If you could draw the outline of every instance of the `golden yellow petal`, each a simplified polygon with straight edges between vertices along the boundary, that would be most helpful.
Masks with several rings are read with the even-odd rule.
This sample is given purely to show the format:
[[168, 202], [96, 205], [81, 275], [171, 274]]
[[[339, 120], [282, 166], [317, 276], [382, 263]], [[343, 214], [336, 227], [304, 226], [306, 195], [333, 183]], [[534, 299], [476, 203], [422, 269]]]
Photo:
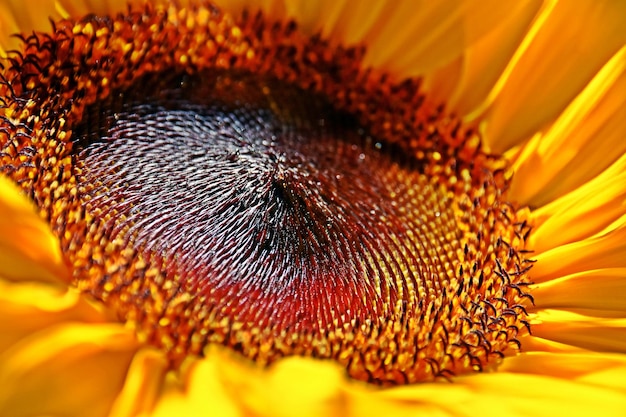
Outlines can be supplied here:
[[[84, 0], [45, 0], [55, 4], [56, 11], [62, 18], [74, 17], [74, 18], [86, 15], [91, 13], [96, 14], [113, 14], [124, 11], [129, 3], [133, 3], [133, 1], [114, 0], [100, 0], [96, 1]], [[134, 1], [136, 3], [140, 3], [141, 1]]]
[[558, 376], [562, 378], [579, 382], [618, 390], [626, 394], [626, 356], [619, 354], [586, 352], [567, 353], [529, 352], [509, 358], [502, 364], [500, 371], [505, 372], [536, 374], [534, 375]]
[[[626, 403], [623, 372], [626, 361], [623, 355], [597, 354], [581, 351], [568, 353], [571, 362], [559, 354], [525, 354], [504, 360], [501, 370], [495, 373], [464, 376], [455, 379], [454, 383], [444, 382], [383, 389], [345, 380], [341, 369], [333, 363], [304, 358], [289, 358], [264, 371], [236, 358], [232, 353], [216, 348], [210, 350], [207, 358], [193, 362], [189, 368], [191, 372], [183, 384], [171, 383], [152, 416], [188, 415], [261, 416], [304, 416], [308, 415], [349, 416], [398, 416], [417, 415], [440, 416], [473, 416], [477, 414], [488, 416], [544, 416], [563, 415], [586, 416], [596, 413], [609, 416], [618, 416]], [[600, 375], [605, 375], [610, 378], [602, 382]]]
[[0, 232], [0, 279], [15, 280], [31, 280], [53, 282], [60, 282], [68, 280], [69, 274], [62, 260], [61, 253], [57, 240], [52, 234], [47, 224], [36, 214], [33, 205], [11, 181], [0, 175]]
[[69, 322], [102, 323], [113, 319], [99, 304], [90, 302], [76, 291], [56, 286], [30, 282], [18, 283], [8, 282], [0, 279], [0, 342], [0, 353], [29, 335], [46, 328], [60, 323]]
[[[381, 392], [379, 396], [389, 400], [389, 405], [399, 402], [404, 402], [405, 406], [412, 405], [414, 409], [402, 415], [411, 415], [419, 411], [420, 404], [436, 404], [440, 409], [448, 411], [452, 416], [544, 416], [548, 417], [559, 416], [577, 416], [586, 417], [590, 415], [621, 416], [626, 403], [626, 394], [607, 388], [565, 379], [558, 376], [548, 375], [537, 375], [514, 372], [498, 372], [490, 374], [480, 374], [459, 378], [452, 384], [432, 384], [428, 386], [404, 387]], [[363, 396], [360, 400], [365, 410], [370, 397]]]
[[533, 211], [531, 215], [534, 220], [535, 227], [529, 241], [529, 246], [539, 253], [558, 246], [587, 238], [599, 232], [621, 217], [626, 211], [626, 155], [624, 155], [609, 168], [592, 180], [577, 189], [538, 209]]
[[[207, 359], [189, 359], [179, 371], [185, 376], [181, 379], [173, 372], [169, 373], [155, 407], [150, 416], [155, 417], [167, 417], [179, 415], [213, 415], [227, 417], [235, 417], [243, 415], [238, 405], [238, 395], [246, 396], [246, 392], [242, 390], [233, 397], [227, 390], [232, 387], [225, 383], [220, 375], [220, 368], [231, 366], [232, 362], [226, 355], [222, 356], [212, 353], [215, 349], [210, 349]], [[254, 375], [255, 371], [259, 371], [252, 364], [248, 364], [249, 368], [243, 367], [235, 367], [241, 374], [243, 378]]]
[[123, 383], [131, 360], [137, 348], [133, 332], [118, 324], [76, 324], [68, 323], [37, 332], [24, 339], [0, 355], [0, 415], [5, 416], [61, 415], [66, 416], [95, 417], [106, 416]]
[[523, 353], [530, 352], [545, 352], [559, 354], [565, 354], [587, 352], [587, 350], [585, 349], [570, 345], [539, 337], [535, 335], [525, 335], [520, 340], [522, 347]]
[[50, 30], [49, 16], [56, 15], [53, 1], [46, 1], [38, 2], [36, 7], [25, 7], [24, 2], [17, 0], [2, 0], [0, 3], [0, 56], [6, 56], [6, 51], [17, 49], [19, 42], [17, 39], [11, 37], [11, 35], [24, 32], [28, 33], [34, 30]]
[[346, 35], [340, 38], [350, 42], [365, 42], [368, 46], [366, 64], [405, 76], [428, 76], [439, 68], [444, 66], [462, 56], [466, 49], [505, 23], [505, 18], [510, 12], [510, 5], [495, 1], [485, 1], [477, 2], [469, 1], [417, 2], [409, 0], [401, 2], [387, 2], [387, 12], [377, 16], [378, 25], [374, 25], [366, 32], [353, 37]]
[[534, 336], [587, 349], [605, 352], [626, 352], [626, 318], [610, 318], [594, 317], [568, 311], [549, 309], [543, 310], [539, 309], [533, 313], [532, 331]]
[[626, 268], [612, 268], [586, 271], [555, 279], [532, 287], [531, 292], [535, 300], [535, 308], [544, 309], [562, 308], [567, 309], [590, 309], [616, 311], [622, 311], [626, 318]]
[[168, 364], [165, 357], [162, 352], [147, 348], [143, 348], [134, 357], [130, 365], [124, 385], [119, 395], [116, 399], [109, 415], [117, 417], [131, 417], [149, 414], [152, 410], [160, 393]]
[[445, 100], [450, 109], [458, 115], [468, 115], [468, 121], [477, 116], [473, 112], [480, 108], [488, 105], [485, 101], [512, 57], [527, 32], [541, 5], [542, 1], [510, 2], [510, 14], [506, 15], [486, 36], [468, 47], [463, 54], [463, 67], [462, 76], [454, 90]]
[[527, 138], [553, 121], [583, 89], [606, 63], [626, 42], [626, 2], [600, 2], [592, 0], [570, 2], [564, 1], [555, 5], [505, 81], [495, 100], [485, 121], [485, 136], [496, 152], [501, 152]]
[[511, 186], [511, 192], [521, 203], [539, 207], [585, 183], [601, 172], [626, 152], [626, 46], [624, 46], [601, 70], [544, 134], [535, 135], [524, 148], [514, 164], [516, 173]]
[[537, 283], [544, 282], [556, 278], [591, 270], [609, 268], [621, 268], [626, 267], [626, 228], [626, 224], [621, 224], [620, 226], [602, 235], [595, 235], [584, 240], [556, 247], [539, 254], [535, 257], [536, 261], [531, 272], [532, 280]]

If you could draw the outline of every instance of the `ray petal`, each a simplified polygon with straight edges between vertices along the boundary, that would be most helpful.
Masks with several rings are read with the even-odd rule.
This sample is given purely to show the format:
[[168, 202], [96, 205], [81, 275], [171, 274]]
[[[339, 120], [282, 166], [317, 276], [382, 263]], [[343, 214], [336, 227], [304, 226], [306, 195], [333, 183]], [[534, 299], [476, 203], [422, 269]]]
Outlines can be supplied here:
[[617, 352], [622, 353], [626, 352], [626, 318], [604, 318], [592, 317], [577, 313], [562, 310], [546, 309], [535, 311], [532, 325], [533, 335], [586, 349], [605, 352]]
[[534, 220], [535, 227], [529, 241], [529, 246], [539, 253], [569, 243], [584, 239], [600, 232], [626, 213], [626, 155], [624, 155], [609, 168], [593, 179], [577, 189], [560, 197], [552, 202], [533, 211], [531, 216]]
[[43, 282], [59, 283], [68, 280], [69, 273], [62, 260], [61, 252], [56, 238], [51, 232], [48, 225], [36, 214], [33, 205], [11, 181], [0, 175], [0, 231], [0, 278], [13, 281], [24, 280], [32, 280]]
[[626, 45], [618, 51], [545, 133], [533, 136], [513, 165], [516, 173], [511, 186], [511, 192], [520, 202], [534, 206], [541, 206], [574, 189], [599, 174], [626, 152]]
[[586, 0], [574, 2], [558, 2], [553, 9], [507, 79], [493, 104], [487, 117], [485, 135], [495, 151], [501, 152], [527, 138], [553, 121], [584, 88], [600, 70], [626, 43], [626, 2], [601, 2]]
[[582, 272], [549, 281], [536, 286], [531, 291], [535, 300], [535, 308], [541, 309], [545, 308], [550, 309], [558, 308], [571, 309], [595, 309], [600, 310], [623, 311], [626, 318], [626, 268], [614, 268], [610, 269], [602, 269]]
[[626, 259], [624, 255], [626, 248], [626, 224], [621, 224], [613, 229], [599, 235], [595, 235], [587, 239], [556, 247], [539, 254], [535, 257], [536, 261], [531, 274], [534, 282], [538, 283], [547, 281], [556, 278], [590, 270], [606, 268], [621, 268], [626, 266]]
[[124, 385], [120, 393], [116, 399], [109, 415], [117, 417], [132, 417], [140, 415], [145, 415], [151, 412], [156, 402], [164, 380], [167, 367], [167, 362], [163, 354], [155, 350], [145, 348], [139, 351], [134, 357], [130, 365]]
[[[112, 403], [122, 386], [131, 359], [136, 349], [133, 332], [117, 324], [72, 324], [68, 323], [43, 330], [20, 342], [0, 356], [0, 384], [3, 388], [0, 392], [0, 416], [55, 415], [97, 417], [107, 415]], [[106, 383], [102, 383], [102, 378], [106, 378]]]

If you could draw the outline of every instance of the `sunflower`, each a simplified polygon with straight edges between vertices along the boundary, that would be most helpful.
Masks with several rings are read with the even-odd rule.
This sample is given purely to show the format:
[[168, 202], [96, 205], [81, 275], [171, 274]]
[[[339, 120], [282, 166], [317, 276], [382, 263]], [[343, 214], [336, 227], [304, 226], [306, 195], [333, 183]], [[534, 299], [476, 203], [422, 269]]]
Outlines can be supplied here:
[[[241, 2], [160, 5], [117, 2], [49, 1], [34, 9], [6, 0], [1, 1], [0, 46], [4, 54], [0, 103], [0, 410], [2, 416], [59, 415], [95, 416], [242, 415], [621, 415], [626, 408], [626, 68], [626, 9], [618, 2], [434, 2], [341, 2], [305, 3], [270, 1], [254, 8]], [[132, 223], [116, 222], [132, 216], [145, 201], [116, 189], [118, 172], [150, 172], [137, 183], [123, 176], [124, 190], [148, 184], [168, 193], [195, 186], [188, 178], [178, 184], [174, 175], [202, 158], [166, 141], [173, 130], [190, 126], [194, 134], [205, 127], [207, 114], [227, 133], [210, 138], [226, 147], [215, 154], [222, 165], [207, 165], [223, 179], [234, 165], [237, 173], [212, 193], [226, 195], [238, 188], [236, 204], [260, 207], [282, 221], [278, 228], [257, 227], [254, 237], [277, 262], [266, 267], [275, 275], [308, 279], [303, 304], [249, 282], [246, 295], [206, 292], [201, 281], [183, 277], [206, 276], [222, 268], [207, 261], [195, 270], [199, 254], [212, 249], [193, 239], [200, 217], [174, 217], [173, 224], [202, 250], [160, 238], [176, 233], [167, 228], [174, 208], [154, 204]], [[240, 125], [262, 135], [291, 128], [286, 144], [245, 143], [231, 150]], [[247, 273], [255, 254], [235, 258], [245, 239], [230, 247], [219, 233], [216, 238], [240, 268], [226, 265], [229, 274]], [[159, 137], [172, 155], [131, 140], [145, 134]], [[347, 263], [360, 279], [331, 288], [319, 284], [320, 277], [341, 283]], [[161, 258], [139, 249], [156, 244], [184, 255]], [[242, 202], [238, 179], [245, 177], [257, 189]], [[234, 302], [262, 292], [270, 293], [252, 306]], [[137, 162], [163, 162], [165, 176], [151, 165], [132, 171]], [[184, 208], [191, 214], [200, 201], [184, 196]], [[325, 266], [320, 247], [331, 253], [331, 267]], [[255, 198], [267, 183], [273, 185], [262, 201]], [[223, 104], [206, 111], [206, 96]], [[258, 224], [255, 213], [235, 224]], [[115, 147], [108, 147], [102, 135], [116, 136]], [[311, 109], [327, 115], [310, 123]], [[167, 213], [157, 219], [150, 217], [157, 206]], [[279, 331], [266, 330], [271, 323], [286, 323]], [[291, 316], [294, 306], [308, 314]], [[417, 230], [425, 239], [406, 238]], [[348, 167], [336, 173], [337, 161]]]

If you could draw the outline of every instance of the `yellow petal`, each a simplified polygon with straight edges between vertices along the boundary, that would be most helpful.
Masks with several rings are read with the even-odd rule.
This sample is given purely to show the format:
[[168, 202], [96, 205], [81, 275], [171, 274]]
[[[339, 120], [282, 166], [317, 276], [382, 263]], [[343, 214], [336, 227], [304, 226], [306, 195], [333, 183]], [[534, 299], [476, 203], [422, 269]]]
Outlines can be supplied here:
[[53, 415], [91, 417], [106, 416], [110, 409], [124, 382], [126, 372], [136, 348], [136, 343], [133, 333], [121, 325], [113, 324], [65, 324], [38, 332], [23, 340], [0, 356], [0, 415], [16, 417], [39, 415]]
[[[208, 415], [214, 415], [224, 417], [235, 417], [243, 415], [236, 398], [232, 398], [227, 390], [229, 385], [224, 384], [220, 376], [220, 360], [210, 353], [206, 359], [199, 360], [191, 359], [181, 368], [180, 373], [184, 375], [181, 380], [174, 372], [169, 373], [167, 379], [154, 410], [150, 415], [154, 417], [167, 417], [177, 415]], [[246, 378], [249, 374], [242, 368], [235, 368], [242, 372], [241, 377]], [[230, 365], [232, 361], [225, 359], [225, 366]], [[250, 368], [250, 373], [254, 373], [254, 368]], [[240, 395], [246, 395], [245, 391], [241, 391]]]
[[462, 76], [455, 88], [454, 92], [447, 96], [445, 101], [453, 112], [459, 115], [468, 115], [467, 119], [472, 119], [471, 113], [488, 104], [484, 102], [507, 65], [527, 32], [533, 19], [538, 12], [542, 1], [519, 1], [509, 4], [510, 14], [503, 17], [488, 35], [468, 47], [463, 54], [463, 67]]
[[622, 311], [626, 318], [626, 268], [613, 268], [581, 272], [553, 280], [534, 286], [530, 289], [535, 301], [535, 308], [544, 309], [562, 308], [567, 309], [591, 309], [617, 311]]
[[130, 365], [124, 385], [119, 395], [114, 402], [110, 415], [117, 417], [131, 417], [150, 414], [156, 402], [164, 380], [167, 367], [167, 361], [163, 353], [152, 349], [144, 348], [135, 355]]
[[600, 173], [626, 152], [626, 46], [624, 46], [603, 68], [567, 108], [554, 124], [543, 134], [535, 135], [524, 148], [514, 164], [516, 174], [511, 185], [511, 193], [520, 203], [540, 206], [578, 187]]
[[29, 335], [53, 325], [66, 322], [102, 323], [114, 319], [100, 305], [90, 302], [76, 291], [58, 286], [27, 282], [23, 283], [11, 283], [0, 279], [0, 342], [0, 353]]
[[[384, 411], [385, 407], [392, 410], [402, 407], [404, 412], [395, 415], [431, 415], [422, 412], [429, 411], [428, 405], [453, 416], [541, 416], [552, 417], [556, 415], [571, 416], [587, 416], [591, 415], [614, 416], [621, 416], [626, 406], [626, 395], [622, 392], [577, 381], [573, 381], [551, 375], [536, 375], [513, 372], [498, 372], [490, 374], [479, 374], [455, 379], [454, 383], [444, 383], [402, 387], [373, 393], [349, 396], [350, 400], [359, 405], [360, 414], [355, 413], [351, 415], [378, 416], [368, 410]], [[382, 402], [384, 406], [373, 405]]]
[[587, 352], [563, 353], [529, 352], [505, 359], [499, 371], [551, 376], [556, 375], [562, 378], [579, 382], [605, 387], [626, 393], [626, 356], [618, 354]]
[[7, 51], [17, 49], [19, 44], [19, 40], [10, 36], [19, 33], [29, 33], [33, 30], [50, 30], [49, 16], [55, 16], [54, 1], [48, 1], [38, 2], [37, 7], [24, 7], [24, 3], [18, 0], [3, 0], [0, 6], [0, 56], [5, 56]]
[[[153, 415], [296, 416], [316, 415], [341, 416], [405, 416], [409, 415], [452, 416], [540, 416], [566, 415], [587, 416], [597, 412], [604, 416], [619, 416], [626, 403], [626, 395], [622, 392], [624, 379], [618, 377], [626, 361], [623, 356], [597, 355], [586, 352], [570, 353], [571, 362], [555, 359], [549, 367], [539, 366], [551, 356], [545, 355], [524, 356], [505, 359], [500, 372], [462, 376], [455, 379], [455, 383], [443, 382], [383, 389], [343, 379], [343, 370], [335, 364], [306, 358], [288, 358], [267, 369], [258, 368], [243, 360], [237, 360], [233, 354], [217, 349], [211, 349], [208, 358], [194, 362], [186, 384], [178, 385], [172, 382]], [[609, 377], [608, 381], [602, 381], [600, 375]], [[536, 366], [533, 358], [539, 359]]]
[[626, 2], [600, 2], [593, 0], [582, 0], [573, 2], [563, 1], [556, 4], [509, 75], [494, 102], [485, 122], [485, 136], [495, 151], [501, 152], [527, 138], [553, 121], [582, 90], [602, 67], [626, 42]]
[[536, 311], [533, 315], [532, 331], [535, 336], [587, 349], [605, 352], [626, 352], [626, 318], [608, 318], [592, 317], [568, 311], [546, 309]]
[[449, 1], [437, 2], [425, 1], [419, 2], [409, 1], [387, 3], [387, 13], [377, 15], [377, 24], [370, 27], [368, 31], [352, 38], [346, 35], [339, 37], [350, 43], [360, 42], [368, 45], [366, 64], [405, 76], [428, 76], [437, 69], [444, 66], [462, 56], [466, 49], [504, 23], [505, 17], [510, 11], [510, 6], [496, 1]]
[[587, 239], [554, 248], [539, 254], [535, 257], [536, 261], [531, 271], [531, 277], [534, 282], [539, 283], [552, 279], [590, 270], [608, 268], [619, 268], [626, 267], [626, 231], [626, 224], [623, 224], [615, 229], [599, 236], [595, 235]]
[[539, 253], [558, 246], [587, 238], [598, 233], [620, 217], [626, 210], [626, 154], [608, 169], [598, 176], [579, 188], [532, 212], [532, 217], [536, 226], [529, 240], [528, 246]]
[[523, 354], [530, 352], [545, 352], [563, 354], [586, 352], [588, 351], [585, 349], [570, 345], [539, 337], [535, 335], [524, 335], [520, 339]]
[[28, 201], [11, 181], [0, 175], [0, 232], [0, 278], [11, 280], [31, 280], [51, 282], [56, 283], [68, 280], [69, 274], [63, 262], [57, 238], [52, 235], [47, 224], [35, 214], [33, 204]]

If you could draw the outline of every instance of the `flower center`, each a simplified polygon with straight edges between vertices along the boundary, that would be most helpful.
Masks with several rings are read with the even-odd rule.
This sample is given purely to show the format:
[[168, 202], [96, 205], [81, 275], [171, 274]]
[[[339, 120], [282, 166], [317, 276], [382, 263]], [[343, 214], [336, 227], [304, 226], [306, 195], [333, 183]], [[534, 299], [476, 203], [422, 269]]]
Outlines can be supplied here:
[[52, 35], [34, 35], [4, 73], [5, 117], [0, 145], [0, 169], [18, 181], [39, 206], [56, 233], [73, 272], [73, 284], [118, 313], [120, 320], [135, 323], [140, 338], [166, 352], [174, 366], [189, 354], [201, 354], [209, 343], [223, 344], [264, 365], [290, 354], [332, 359], [344, 365], [351, 376], [375, 383], [401, 383], [428, 380], [496, 365], [501, 357], [518, 351], [518, 336], [527, 330], [524, 307], [530, 262], [525, 258], [524, 242], [529, 231], [524, 212], [506, 201], [505, 191], [510, 180], [504, 159], [483, 152], [477, 134], [426, 100], [419, 90], [419, 79], [396, 83], [384, 74], [361, 68], [362, 51], [331, 46], [325, 41], [300, 35], [293, 24], [268, 23], [262, 16], [243, 15], [239, 21], [205, 6], [189, 9], [173, 6], [168, 9], [148, 8], [114, 19], [88, 18], [80, 22], [62, 22]]

